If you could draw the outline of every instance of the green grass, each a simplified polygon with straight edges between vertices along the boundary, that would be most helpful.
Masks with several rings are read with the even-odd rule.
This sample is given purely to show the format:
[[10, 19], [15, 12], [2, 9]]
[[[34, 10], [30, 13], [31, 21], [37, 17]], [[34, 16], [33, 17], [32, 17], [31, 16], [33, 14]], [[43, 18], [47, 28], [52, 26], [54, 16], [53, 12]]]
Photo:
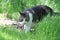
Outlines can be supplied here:
[[12, 25], [11, 27], [13, 28], [8, 27], [8, 26], [5, 28], [1, 27], [3, 28], [0, 28], [0, 40], [60, 40], [60, 16], [56, 16], [58, 15], [54, 16], [51, 16], [53, 17], [48, 16], [44, 18], [41, 22], [35, 23], [34, 29], [36, 30], [33, 32], [25, 32], [23, 29], [23, 31], [15, 29], [15, 27], [14, 29]]

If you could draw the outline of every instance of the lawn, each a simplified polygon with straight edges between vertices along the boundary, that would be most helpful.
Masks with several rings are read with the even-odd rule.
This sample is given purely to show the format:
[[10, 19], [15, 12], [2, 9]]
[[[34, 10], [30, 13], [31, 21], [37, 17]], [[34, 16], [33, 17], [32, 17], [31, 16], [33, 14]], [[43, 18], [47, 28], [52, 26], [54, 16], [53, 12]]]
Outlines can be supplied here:
[[60, 16], [56, 15], [54, 16], [50, 16], [48, 15], [47, 17], [43, 18], [43, 20], [41, 22], [35, 23], [34, 29], [36, 30], [32, 32], [25, 32], [24, 30], [20, 30], [15, 28], [12, 26], [11, 27], [6, 25], [5, 29], [3, 26], [0, 26], [0, 40], [60, 40]]

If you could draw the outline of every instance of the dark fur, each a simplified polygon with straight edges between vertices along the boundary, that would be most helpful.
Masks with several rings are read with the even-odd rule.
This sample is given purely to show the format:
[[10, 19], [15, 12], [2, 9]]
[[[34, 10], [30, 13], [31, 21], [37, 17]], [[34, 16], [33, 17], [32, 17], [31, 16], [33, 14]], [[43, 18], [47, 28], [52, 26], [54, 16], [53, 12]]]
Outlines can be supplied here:
[[[24, 11], [21, 15], [25, 17], [28, 16], [25, 14], [29, 14], [25, 11], [28, 11], [32, 13], [33, 15], [33, 22], [36, 22], [37, 20], [40, 21], [42, 20], [42, 18], [50, 13], [50, 15], [53, 15], [53, 10], [49, 7], [45, 5], [38, 5], [40, 6], [36, 6], [29, 9], [24, 10]], [[34, 12], [33, 13], [33, 11], [34, 11]], [[27, 19], [28, 19], [28, 18], [27, 17]]]

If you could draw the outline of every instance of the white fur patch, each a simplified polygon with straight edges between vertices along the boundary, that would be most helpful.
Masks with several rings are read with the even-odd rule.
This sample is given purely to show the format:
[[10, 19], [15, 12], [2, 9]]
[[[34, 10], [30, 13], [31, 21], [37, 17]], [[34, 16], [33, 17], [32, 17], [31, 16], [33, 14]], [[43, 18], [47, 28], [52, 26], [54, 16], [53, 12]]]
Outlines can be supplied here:
[[29, 20], [30, 18], [29, 23], [31, 27], [32, 25], [33, 16], [32, 13], [29, 13]]
[[29, 13], [29, 19], [30, 19], [28, 23], [25, 25], [24, 24], [24, 28], [26, 31], [30, 31], [31, 29], [32, 23], [33, 25], [32, 19], [33, 21], [33, 17], [32, 13]]

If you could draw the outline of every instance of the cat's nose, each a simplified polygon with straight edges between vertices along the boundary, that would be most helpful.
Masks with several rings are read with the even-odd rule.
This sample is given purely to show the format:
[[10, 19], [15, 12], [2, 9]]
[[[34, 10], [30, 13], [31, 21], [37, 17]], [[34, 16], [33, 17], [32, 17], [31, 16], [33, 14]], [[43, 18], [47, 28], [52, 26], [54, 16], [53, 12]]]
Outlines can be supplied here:
[[20, 25], [24, 25], [24, 22], [19, 22]]

